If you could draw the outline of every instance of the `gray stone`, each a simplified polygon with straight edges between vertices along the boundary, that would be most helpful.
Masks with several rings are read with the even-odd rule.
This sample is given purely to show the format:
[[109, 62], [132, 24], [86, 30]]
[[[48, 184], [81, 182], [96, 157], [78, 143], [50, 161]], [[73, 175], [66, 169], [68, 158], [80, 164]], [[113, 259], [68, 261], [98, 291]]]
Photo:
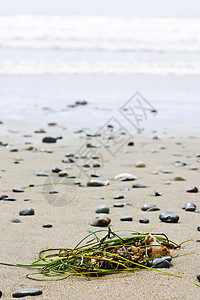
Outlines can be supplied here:
[[162, 196], [162, 193], [161, 193], [156, 190], [154, 192], [155, 197], [156, 196]]
[[151, 207], [146, 210], [148, 212], [161, 210], [157, 207]]
[[174, 166], [179, 167], [183, 167], [187, 165], [186, 163], [180, 161], [176, 161], [174, 164]]
[[121, 219], [119, 220], [124, 221], [132, 221], [133, 220], [132, 216], [123, 216], [119, 218]]
[[110, 224], [111, 220], [109, 217], [105, 216], [101, 216], [101, 217], [98, 216], [94, 218], [91, 223], [92, 226], [102, 227], [106, 227]]
[[197, 193], [198, 192], [198, 188], [194, 186], [195, 187], [192, 187], [188, 189], [187, 190], [188, 193]]
[[113, 207], [124, 207], [124, 203], [115, 203], [114, 202]]
[[12, 191], [17, 193], [24, 192], [24, 189], [20, 188], [13, 188], [13, 190]]
[[65, 170], [61, 170], [63, 171], [58, 172], [58, 176], [60, 177], [64, 177], [68, 175], [68, 171], [67, 173]]
[[110, 209], [109, 208], [107, 205], [103, 204], [101, 205], [99, 205], [96, 209], [96, 213], [107, 213], [108, 214]]
[[113, 199], [124, 199], [124, 196], [122, 195], [115, 195]]
[[197, 225], [197, 230], [200, 231], [200, 224], [198, 227]]
[[37, 172], [36, 176], [45, 177], [49, 176], [48, 175], [46, 172], [40, 171], [42, 172]]
[[50, 189], [49, 194], [57, 194], [59, 192], [55, 190], [51, 190]]
[[171, 212], [165, 211], [166, 212], [162, 212], [159, 216], [159, 218], [162, 222], [171, 223], [177, 223], [179, 221], [179, 217], [178, 215]]
[[19, 298], [29, 296], [34, 296], [41, 295], [42, 293], [42, 291], [38, 289], [22, 289], [20, 290], [16, 290], [12, 295], [13, 298]]
[[146, 211], [151, 208], [156, 207], [156, 205], [151, 203], [146, 203], [142, 206], [141, 210], [142, 208], [142, 211]]
[[170, 266], [170, 261], [166, 258], [168, 257], [164, 257], [160, 258], [156, 258], [148, 262], [148, 267], [155, 268], [169, 268]]
[[34, 215], [35, 213], [33, 208], [24, 208], [26, 209], [22, 209], [19, 211], [19, 215], [24, 216], [30, 215]]
[[95, 180], [91, 180], [87, 182], [87, 186], [94, 187], [106, 186], [109, 185], [109, 181]]
[[195, 204], [191, 202], [188, 202], [184, 204], [182, 208], [183, 209], [185, 209], [185, 211], [189, 211], [194, 212], [196, 209], [196, 205]]
[[6, 197], [8, 198], [4, 198], [3, 201], [16, 201], [16, 198], [10, 197]]
[[31, 198], [25, 198], [24, 201], [31, 201], [33, 199]]
[[58, 172], [62, 171], [62, 169], [58, 167], [54, 166], [52, 169], [52, 172], [55, 173], [60, 173]]
[[45, 228], [52, 228], [54, 226], [51, 224], [43, 224], [42, 227]]
[[124, 205], [129, 206], [133, 206], [133, 204], [129, 202], [125, 202]]
[[141, 183], [136, 183], [132, 185], [132, 188], [146, 188], [147, 186]]
[[57, 139], [52, 137], [46, 137], [44, 138], [43, 138], [42, 142], [45, 143], [56, 143]]
[[162, 171], [164, 174], [170, 174], [174, 173], [170, 170], [166, 169]]
[[196, 242], [200, 242], [200, 239], [197, 239]]
[[141, 218], [139, 221], [140, 223], [144, 223], [145, 224], [149, 223], [149, 219], [145, 218]]
[[95, 173], [91, 173], [91, 175], [90, 176], [94, 178], [97, 178], [101, 176]]
[[14, 220], [13, 218], [11, 222], [16, 223], [20, 223], [21, 221], [19, 219], [15, 218]]
[[9, 197], [7, 196], [9, 195], [0, 195], [0, 200], [2, 200]]

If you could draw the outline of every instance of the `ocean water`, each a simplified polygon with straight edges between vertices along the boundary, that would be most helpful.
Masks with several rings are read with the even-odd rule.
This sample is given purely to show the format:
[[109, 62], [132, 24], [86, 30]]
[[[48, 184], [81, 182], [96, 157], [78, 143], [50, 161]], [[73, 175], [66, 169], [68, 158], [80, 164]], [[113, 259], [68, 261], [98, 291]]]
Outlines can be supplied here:
[[[90, 126], [95, 123], [100, 126], [110, 117], [115, 116], [121, 121], [120, 107], [136, 92], [140, 92], [158, 111], [156, 118], [150, 118], [147, 126], [151, 128], [196, 131], [200, 131], [199, 113], [200, 105], [200, 19], [119, 17], [91, 16], [59, 16], [12, 15], [10, 16], [0, 16], [0, 118], [21, 121], [25, 120], [41, 126], [54, 118], [67, 127], [80, 126]], [[69, 109], [68, 105], [85, 98], [89, 104], [86, 108]], [[49, 107], [53, 110], [45, 111], [45, 116], [42, 112], [44, 107]]]

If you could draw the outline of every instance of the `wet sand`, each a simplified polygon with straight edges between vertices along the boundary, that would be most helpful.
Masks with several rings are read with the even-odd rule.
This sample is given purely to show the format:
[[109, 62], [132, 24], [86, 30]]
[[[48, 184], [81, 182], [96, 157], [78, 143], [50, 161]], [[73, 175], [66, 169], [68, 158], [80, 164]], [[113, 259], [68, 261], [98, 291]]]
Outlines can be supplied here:
[[[111, 229], [116, 230], [127, 230], [139, 232], [145, 232], [151, 226], [150, 232], [164, 232], [172, 240], [178, 243], [189, 239], [193, 239], [182, 246], [176, 254], [184, 255], [190, 253], [191, 255], [173, 259], [171, 268], [164, 270], [187, 278], [187, 280], [178, 278], [153, 271], [144, 270], [130, 274], [123, 278], [118, 278], [113, 275], [107, 276], [105, 280], [87, 280], [83, 278], [74, 276], [64, 281], [52, 282], [42, 282], [32, 281], [26, 278], [27, 269], [4, 266], [0, 265], [0, 289], [3, 294], [3, 299], [11, 299], [14, 291], [23, 288], [40, 288], [44, 293], [37, 299], [100, 299], [199, 299], [199, 287], [192, 284], [190, 280], [198, 283], [196, 276], [200, 272], [199, 245], [196, 241], [199, 237], [197, 227], [200, 223], [199, 214], [194, 212], [186, 212], [181, 207], [187, 202], [194, 202], [200, 210], [199, 193], [186, 193], [187, 189], [192, 186], [200, 187], [200, 160], [196, 155], [200, 150], [199, 136], [192, 137], [187, 134], [167, 135], [157, 140], [152, 138], [156, 133], [147, 136], [137, 135], [124, 141], [124, 145], [118, 150], [114, 156], [105, 149], [96, 138], [86, 139], [85, 133], [73, 134], [61, 130], [58, 126], [46, 127], [46, 134], [33, 134], [33, 128], [26, 127], [26, 123], [18, 132], [7, 133], [1, 141], [9, 143], [7, 147], [0, 147], [1, 159], [0, 181], [1, 185], [1, 194], [6, 194], [18, 200], [13, 202], [0, 201], [0, 226], [1, 230], [0, 241], [0, 262], [29, 264], [33, 262], [42, 248], [65, 248], [74, 246], [89, 232], [91, 220], [96, 216], [95, 211], [96, 207], [101, 204], [106, 204], [110, 207]], [[100, 156], [101, 168], [88, 170], [88, 174], [94, 171], [100, 175], [100, 179], [110, 181], [110, 185], [103, 187], [85, 187], [89, 177], [75, 164], [61, 163], [67, 152], [78, 153], [86, 143], [91, 143], [102, 147], [97, 149]], [[50, 172], [53, 166], [65, 168], [69, 175], [75, 175], [84, 187], [72, 185], [72, 179], [69, 186], [72, 190], [72, 196], [60, 185], [55, 185], [49, 189], [56, 189], [62, 197], [66, 195], [66, 205], [58, 208], [50, 203], [53, 195], [48, 195], [48, 189], [38, 185], [49, 183], [49, 178], [56, 180], [65, 180]], [[120, 173], [131, 173], [139, 177], [138, 181], [148, 186], [144, 189], [132, 189], [133, 182], [119, 182], [113, 178]], [[181, 217], [177, 224], [162, 223], [159, 219], [159, 214], [165, 210], [174, 212]], [[144, 203], [155, 203], [161, 211], [145, 212], [140, 209]], [[46, 136], [60, 136], [64, 137], [53, 144], [42, 144], [42, 138]], [[35, 216], [19, 216], [19, 210], [31, 206], [35, 211]], [[134, 207], [113, 208], [113, 202], [131, 202]], [[132, 222], [121, 222], [120, 217], [124, 215], [130, 215], [134, 218]], [[146, 163], [146, 168], [136, 168], [135, 164], [140, 160]], [[24, 193], [12, 193], [14, 187], [24, 187]], [[150, 224], [144, 224], [138, 222], [141, 217], [149, 218]], [[48, 173], [48, 177], [39, 177], [35, 175], [39, 171], [44, 171]], [[182, 161], [187, 164], [183, 167], [174, 167], [175, 161]], [[125, 199], [117, 201], [112, 198], [117, 194], [123, 194]], [[182, 176], [186, 181], [174, 181], [175, 176]], [[22, 222], [17, 224], [10, 221], [14, 218], [19, 218]], [[53, 228], [42, 228], [45, 223], [53, 224]], [[161, 192], [161, 197], [154, 197], [154, 190]], [[164, 174], [162, 170], [171, 170], [172, 174]], [[127, 146], [129, 140], [134, 141], [134, 146]], [[41, 152], [41, 149], [54, 151], [53, 153]], [[23, 137], [24, 133], [30, 133], [31, 137]], [[18, 152], [10, 152], [13, 148], [18, 148]], [[31, 146], [35, 149], [31, 151], [25, 149]], [[127, 186], [129, 191], [119, 189]], [[33, 198], [25, 203], [24, 198]], [[36, 187], [27, 187], [32, 183]], [[95, 199], [102, 195], [104, 199]], [[177, 152], [182, 156], [174, 156]], [[189, 170], [196, 167], [199, 170]], [[25, 142], [34, 142], [26, 145]]]

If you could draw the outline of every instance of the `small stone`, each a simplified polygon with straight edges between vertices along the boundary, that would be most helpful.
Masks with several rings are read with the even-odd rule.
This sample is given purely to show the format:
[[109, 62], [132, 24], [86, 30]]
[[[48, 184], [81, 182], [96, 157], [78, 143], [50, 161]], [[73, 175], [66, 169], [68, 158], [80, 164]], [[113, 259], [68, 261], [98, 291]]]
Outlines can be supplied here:
[[145, 218], [141, 218], [139, 221], [140, 223], [144, 223], [145, 224], [149, 223], [149, 219]]
[[89, 143], [85, 146], [88, 148], [96, 148], [98, 147], [90, 143]]
[[133, 206], [133, 204], [129, 202], [125, 202], [127, 203], [124, 203], [124, 205], [129, 206]]
[[15, 218], [16, 219], [12, 219], [11, 222], [16, 223], [20, 223], [21, 221], [19, 219]]
[[154, 204], [150, 203], [146, 203], [142, 206], [141, 210], [142, 208], [142, 211], [146, 211], [151, 208], [156, 207], [158, 207]]
[[52, 172], [55, 173], [60, 173], [58, 172], [62, 171], [62, 169], [58, 167], [54, 166], [52, 169]]
[[182, 155], [181, 153], [174, 153], [174, 156], [179, 157], [183, 156]]
[[198, 208], [197, 210], [196, 208], [195, 213], [200, 213], [200, 210]]
[[94, 163], [96, 164], [93, 164], [93, 168], [100, 168], [102, 166], [98, 163]]
[[0, 195], [0, 200], [2, 200], [9, 197], [7, 196], [9, 195]]
[[16, 198], [10, 197], [6, 197], [8, 198], [4, 198], [3, 201], [16, 201]]
[[105, 198], [101, 196], [100, 196], [95, 198], [98, 200], [103, 200]]
[[196, 209], [196, 205], [195, 204], [191, 202], [188, 202], [184, 204], [182, 208], [183, 209], [185, 209], [185, 211], [189, 211], [194, 212]]
[[121, 190], [125, 191], [129, 191], [129, 188], [127, 187], [123, 187], [118, 190], [122, 191]]
[[200, 282], [200, 274], [197, 274], [197, 278]]
[[54, 226], [51, 224], [43, 224], [42, 227], [45, 228], [52, 228]]
[[134, 146], [134, 141], [133, 143], [132, 141], [128, 143], [128, 146]]
[[41, 295], [42, 293], [42, 291], [38, 289], [23, 289], [15, 291], [12, 295], [13, 298], [19, 298], [29, 296], [34, 296]]
[[92, 173], [90, 176], [94, 178], [97, 178], [101, 176], [95, 173]]
[[13, 188], [13, 190], [12, 191], [17, 193], [24, 192], [24, 189], [20, 188]]
[[135, 166], [138, 168], [142, 168], [146, 167], [145, 163], [141, 161], [137, 162]]
[[200, 239], [197, 239], [196, 242], [200, 242]]
[[185, 179], [184, 178], [180, 176], [176, 176], [175, 178], [174, 176], [174, 181], [185, 181]]
[[33, 208], [24, 208], [26, 209], [21, 209], [19, 213], [19, 215], [23, 216], [30, 215], [34, 215], [35, 213]]
[[188, 193], [197, 193], [198, 192], [198, 188], [194, 186], [195, 187], [192, 187], [188, 189], [187, 190]]
[[24, 201], [31, 201], [33, 199], [31, 198], [25, 198]]
[[64, 170], [60, 171], [58, 173], [59, 178], [60, 177], [64, 177], [68, 175], [68, 173]]
[[124, 207], [124, 203], [115, 203], [114, 202], [113, 207]]
[[57, 194], [59, 192], [55, 190], [51, 190], [50, 189], [49, 194]]
[[160, 138], [157, 136], [153, 136], [152, 139], [154, 140], [158, 140]]
[[155, 196], [162, 196], [162, 193], [159, 193], [159, 192], [155, 190], [154, 193]]
[[138, 178], [138, 177], [132, 174], [128, 173], [122, 173], [118, 174], [116, 177], [115, 175], [115, 179], [117, 179], [121, 181], [130, 181], [137, 180]]
[[16, 152], [20, 151], [16, 148], [12, 149], [10, 149], [10, 152]]
[[44, 143], [56, 143], [57, 139], [52, 137], [46, 137], [41, 141]]
[[179, 217], [178, 215], [171, 212], [165, 211], [166, 212], [162, 212], [159, 216], [159, 218], [162, 222], [171, 223], [177, 223], [179, 221]]
[[96, 187], [105, 186], [109, 185], [109, 181], [94, 180], [91, 180], [87, 182], [87, 186], [92, 187]]
[[37, 176], [44, 177], [48, 177], [48, 174], [45, 172], [41, 172], [43, 171], [39, 172], [35, 175]]
[[38, 129], [40, 130], [35, 130], [34, 133], [45, 133], [47, 132], [43, 129]]
[[116, 195], [116, 197], [115, 195], [113, 199], [124, 199], [124, 196], [122, 195]]
[[104, 213], [108, 214], [110, 209], [109, 208], [107, 205], [101, 204], [103, 205], [99, 205], [96, 209], [96, 213]]
[[122, 216], [121, 218], [120, 216], [120, 221], [132, 221], [133, 220], [132, 216]]
[[152, 207], [150, 209], [149, 207], [146, 211], [148, 212], [161, 210], [157, 207]]
[[200, 231], [200, 224], [198, 227], [197, 225], [197, 230]]
[[74, 157], [74, 154], [72, 153], [66, 153], [65, 156], [68, 157]]
[[111, 220], [111, 219], [106, 216], [102, 216], [100, 217], [98, 216], [94, 218], [91, 223], [92, 226], [102, 227], [106, 227], [110, 224]]
[[164, 257], [160, 258], [156, 258], [150, 261], [148, 261], [148, 267], [155, 268], [168, 268], [170, 267], [170, 263], [168, 259], [166, 258], [168, 257]]
[[48, 126], [56, 126], [58, 124], [55, 122], [50, 122], [49, 121]]
[[173, 164], [177, 167], [183, 167], [187, 165], [186, 163], [179, 161], [177, 161]]
[[162, 171], [164, 174], [169, 174], [173, 173], [171, 170], [165, 169]]
[[141, 183], [136, 183], [132, 185], [132, 188], [147, 188], [147, 186]]

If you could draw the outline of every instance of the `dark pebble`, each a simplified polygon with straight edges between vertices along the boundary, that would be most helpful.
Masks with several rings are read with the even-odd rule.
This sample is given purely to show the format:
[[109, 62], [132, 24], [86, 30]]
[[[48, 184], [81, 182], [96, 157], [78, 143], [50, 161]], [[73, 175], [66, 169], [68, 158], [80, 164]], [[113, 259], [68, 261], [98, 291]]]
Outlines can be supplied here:
[[57, 194], [59, 192], [55, 190], [51, 190], [50, 189], [49, 194]]
[[155, 190], [154, 193], [155, 196], [162, 196], [162, 193], [159, 193], [159, 192]]
[[129, 202], [125, 202], [127, 203], [124, 203], [124, 205], [129, 206], [133, 206], [133, 204]]
[[200, 282], [200, 274], [199, 275], [198, 273], [197, 278]]
[[136, 183], [132, 185], [132, 188], [146, 188], [147, 186], [141, 183]]
[[121, 219], [119, 220], [124, 221], [132, 221], [133, 220], [132, 216], [123, 216], [119, 218]]
[[0, 200], [2, 200], [9, 197], [7, 196], [9, 195], [0, 195]]
[[148, 212], [161, 210], [157, 207], [151, 207], [146, 210]]
[[129, 141], [128, 146], [134, 146], [134, 142], [130, 142]]
[[58, 167], [54, 166], [52, 169], [52, 172], [55, 173], [60, 173], [58, 172], [62, 171], [62, 169]]
[[57, 139], [57, 138], [50, 137], [46, 137], [41, 141], [44, 143], [56, 143]]
[[196, 210], [196, 205], [193, 203], [187, 202], [189, 203], [186, 203], [183, 207], [185, 208], [182, 208], [186, 210], [184, 211], [188, 211], [193, 212]]
[[43, 129], [38, 129], [40, 130], [35, 130], [34, 133], [45, 133], [47, 132]]
[[198, 227], [197, 225], [197, 230], [200, 231], [200, 224]]
[[14, 189], [11, 191], [19, 193], [21, 192], [24, 192], [24, 189], [20, 188], [12, 188]]
[[124, 207], [124, 203], [115, 203], [114, 202], [113, 207]]
[[31, 198], [25, 198], [24, 201], [31, 201], [33, 199]]
[[93, 168], [100, 168], [102, 166], [100, 164], [96, 163], [94, 165], [93, 163]]
[[29, 296], [34, 296], [41, 295], [42, 293], [42, 291], [38, 289], [23, 289], [15, 291], [12, 295], [13, 298], [19, 298]]
[[149, 219], [145, 218], [142, 218], [138, 221], [141, 223], [145, 223], [145, 224], [149, 223]]
[[187, 190], [188, 193], [197, 193], [198, 192], [198, 188], [194, 186], [195, 187], [192, 187], [188, 189]]
[[2, 291], [0, 291], [0, 299], [2, 296]]
[[156, 207], [156, 205], [151, 203], [146, 203], [142, 206], [141, 210], [142, 208], [142, 211], [146, 211], [151, 208]]
[[200, 239], [197, 239], [196, 242], [200, 242]]
[[116, 197], [115, 195], [113, 199], [124, 199], [124, 196], [122, 195], [116, 195]]
[[98, 216], [94, 218], [91, 223], [92, 226], [102, 227], [106, 227], [110, 224], [111, 220], [111, 219], [105, 216], [100, 217]]
[[19, 211], [19, 215], [23, 216], [30, 215], [34, 215], [35, 213], [33, 208], [24, 208], [26, 209], [22, 209]]
[[188, 165], [185, 163], [180, 161], [176, 161], [174, 165], [177, 167], [182, 167]]
[[91, 177], [96, 178], [100, 177], [101, 176], [95, 173], [93, 173], [92, 172]]
[[170, 266], [170, 262], [164, 257], [162, 258], [156, 258], [151, 261], [148, 262], [148, 267], [155, 268], [169, 268]]
[[109, 212], [109, 207], [107, 205], [103, 204], [101, 205], [99, 205], [96, 209], [96, 213], [104, 213], [108, 214]]
[[171, 212], [165, 211], [166, 212], [162, 212], [159, 216], [159, 218], [162, 222], [171, 223], [177, 223], [179, 221], [179, 217], [178, 215]]
[[2, 199], [5, 201], [16, 201], [16, 198], [11, 197], [7, 197], [7, 198]]
[[54, 226], [51, 224], [43, 224], [42, 227], [45, 228], [52, 228]]
[[20, 223], [21, 221], [20, 220], [16, 218], [17, 219], [12, 219], [11, 222], [16, 223]]
[[43, 177], [47, 177], [49, 175], [47, 173], [43, 172], [39, 172], [35, 175], [38, 176]]

